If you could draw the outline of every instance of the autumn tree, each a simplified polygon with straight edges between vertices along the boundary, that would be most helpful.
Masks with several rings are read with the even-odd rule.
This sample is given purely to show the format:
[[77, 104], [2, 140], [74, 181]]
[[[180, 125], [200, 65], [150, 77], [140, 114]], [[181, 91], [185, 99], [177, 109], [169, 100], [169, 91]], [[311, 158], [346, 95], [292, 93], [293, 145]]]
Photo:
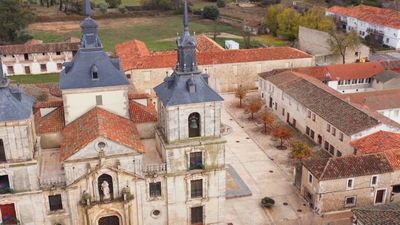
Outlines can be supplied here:
[[330, 47], [330, 49], [332, 53], [340, 55], [342, 58], [342, 63], [345, 64], [346, 60], [346, 52], [349, 50], [355, 50], [359, 47], [361, 43], [359, 38], [356, 32], [353, 30], [348, 33], [344, 33], [339, 31], [333, 30], [332, 31], [328, 33], [330, 34], [330, 39], [328, 40]]
[[332, 18], [325, 15], [325, 11], [323, 8], [319, 7], [314, 7], [310, 9], [300, 18], [300, 25], [306, 27], [323, 31], [328, 32], [332, 31], [335, 27], [335, 24]]
[[285, 6], [281, 4], [277, 4], [279, 5], [272, 5], [268, 7], [266, 15], [265, 23], [270, 33], [272, 33], [275, 37], [277, 34], [278, 26], [278, 22], [277, 18], [278, 14], [279, 14], [284, 10]]
[[299, 141], [293, 141], [291, 144], [291, 158], [295, 160], [302, 160], [307, 158], [310, 157], [311, 153], [311, 149], [310, 148], [306, 143]]
[[275, 119], [274, 115], [270, 112], [264, 112], [261, 116], [262, 121], [264, 125], [264, 132], [267, 133], [267, 127], [272, 127], [275, 121]]
[[292, 136], [292, 130], [286, 127], [282, 126], [277, 126], [279, 127], [274, 128], [272, 134], [275, 138], [279, 138], [280, 140], [280, 145], [277, 147], [280, 149], [285, 149], [285, 145], [284, 147], [283, 143], [285, 140], [289, 140]]
[[301, 17], [301, 14], [296, 11], [295, 9], [291, 8], [287, 8], [282, 11], [282, 12], [278, 14], [277, 19], [278, 23], [278, 27], [277, 34], [291, 41], [295, 40], [297, 38], [298, 34], [299, 25], [299, 21]]
[[247, 106], [247, 109], [250, 111], [251, 115], [251, 119], [254, 119], [254, 113], [256, 113], [260, 110], [262, 106], [262, 102], [261, 98], [253, 98], [253, 100], [252, 98]]
[[245, 86], [240, 85], [235, 91], [235, 97], [239, 99], [239, 106], [241, 109], [242, 105], [242, 101], [245, 97], [247, 94], [247, 90], [248, 92], [247, 88], [243, 87]]

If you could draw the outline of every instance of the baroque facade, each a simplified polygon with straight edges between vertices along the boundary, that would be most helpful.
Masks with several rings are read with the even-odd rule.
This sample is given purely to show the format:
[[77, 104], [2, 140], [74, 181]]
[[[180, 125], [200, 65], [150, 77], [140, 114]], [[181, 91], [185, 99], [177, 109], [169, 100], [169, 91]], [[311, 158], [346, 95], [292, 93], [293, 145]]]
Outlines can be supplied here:
[[183, 35], [177, 39], [178, 63], [172, 75], [167, 77], [155, 90], [159, 104], [157, 113], [150, 100], [128, 92], [130, 83], [119, 66], [119, 61], [108, 57], [104, 51], [97, 30], [97, 24], [90, 16], [89, 0], [85, 3], [86, 18], [81, 23], [82, 32], [81, 45], [73, 60], [66, 63], [60, 77], [60, 99], [38, 103], [18, 89], [11, 87], [3, 71], [0, 81], [0, 200], [1, 223], [9, 224], [21, 223], [32, 225], [114, 225], [223, 224], [223, 209], [225, 198], [225, 142], [220, 133], [222, 97], [208, 86], [208, 75], [197, 70], [196, 51], [196, 42], [189, 32], [187, 10], [185, 6]]

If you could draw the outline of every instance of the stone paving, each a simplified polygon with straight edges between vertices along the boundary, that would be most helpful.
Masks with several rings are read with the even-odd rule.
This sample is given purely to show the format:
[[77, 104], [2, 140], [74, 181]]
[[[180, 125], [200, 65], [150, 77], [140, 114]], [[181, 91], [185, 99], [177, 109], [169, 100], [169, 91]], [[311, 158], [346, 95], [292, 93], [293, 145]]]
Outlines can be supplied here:
[[[225, 108], [222, 112], [222, 122], [232, 128], [232, 132], [224, 137], [227, 141], [226, 148], [226, 163], [231, 165], [251, 191], [253, 195], [246, 197], [226, 199], [226, 222], [235, 225], [267, 225], [271, 224], [282, 225], [302, 224], [307, 225], [346, 225], [350, 224], [350, 213], [332, 215], [322, 218], [311, 211], [299, 195], [293, 184], [293, 170], [288, 159], [288, 150], [282, 151], [275, 148], [277, 140], [273, 140], [271, 137], [260, 132], [260, 128], [252, 121], [245, 119], [240, 119], [237, 115], [243, 115], [243, 109], [236, 110], [228, 107], [238, 99], [234, 99], [234, 95], [224, 95], [225, 101]], [[260, 205], [261, 198], [266, 196], [271, 197], [275, 200], [275, 206], [270, 209], [263, 209]]]

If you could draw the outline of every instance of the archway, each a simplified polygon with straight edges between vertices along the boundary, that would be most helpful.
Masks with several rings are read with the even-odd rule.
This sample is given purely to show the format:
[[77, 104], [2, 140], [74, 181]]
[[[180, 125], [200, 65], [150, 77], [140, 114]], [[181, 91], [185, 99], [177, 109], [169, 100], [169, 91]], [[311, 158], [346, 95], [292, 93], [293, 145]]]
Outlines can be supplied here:
[[103, 217], [99, 219], [98, 224], [99, 225], [120, 225], [119, 217], [117, 216], [105, 216], [107, 217]]
[[195, 112], [196, 113], [191, 113], [188, 118], [188, 119], [189, 137], [199, 137], [200, 135], [200, 114]]
[[113, 198], [113, 184], [112, 177], [110, 175], [106, 174], [102, 174], [102, 175], [98, 177], [98, 190], [100, 198], [101, 201], [106, 200], [108, 200], [104, 198], [105, 196], [105, 194], [103, 190], [104, 189], [102, 185], [104, 185], [105, 181], [108, 185], [110, 197], [110, 200], [114, 199]]

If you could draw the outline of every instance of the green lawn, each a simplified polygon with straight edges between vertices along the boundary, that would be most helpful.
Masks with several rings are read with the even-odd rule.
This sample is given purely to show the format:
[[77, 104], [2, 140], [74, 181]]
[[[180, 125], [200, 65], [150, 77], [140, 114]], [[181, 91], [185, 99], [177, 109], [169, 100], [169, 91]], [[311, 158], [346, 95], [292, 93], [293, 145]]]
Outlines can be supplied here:
[[[142, 0], [122, 0], [121, 3], [122, 5], [133, 6], [142, 5]], [[96, 5], [102, 2], [105, 2], [105, 0], [92, 0], [92, 2], [96, 4]]]
[[[182, 20], [181, 16], [171, 16], [167, 17], [157, 17], [153, 19], [151, 23], [145, 24], [127, 24], [123, 27], [113, 28], [99, 28], [100, 38], [106, 51], [113, 51], [116, 44], [133, 39], [138, 39], [144, 41], [150, 50], [172, 50], [176, 48], [175, 40], [176, 34], [182, 32]], [[80, 37], [80, 30], [73, 31], [65, 33], [47, 32], [46, 31], [32, 30], [31, 33], [35, 39], [40, 39], [46, 42], [51, 42], [62, 41], [67, 37], [71, 36]], [[213, 22], [201, 20], [191, 20], [190, 27], [191, 32], [202, 33], [212, 32], [214, 28]], [[227, 25], [217, 24], [217, 31], [222, 32], [240, 35], [240, 30]]]
[[46, 83], [58, 83], [59, 81], [59, 74], [57, 73], [52, 73], [51, 74], [47, 74], [27, 75], [17, 75], [9, 76], [12, 82], [22, 84], [27, 84]]
[[255, 40], [268, 46], [280, 47], [281, 46], [287, 46], [288, 44], [288, 42], [284, 40], [282, 40], [272, 36], [273, 35], [269, 35], [265, 34], [267, 35], [261, 35], [254, 37]]

